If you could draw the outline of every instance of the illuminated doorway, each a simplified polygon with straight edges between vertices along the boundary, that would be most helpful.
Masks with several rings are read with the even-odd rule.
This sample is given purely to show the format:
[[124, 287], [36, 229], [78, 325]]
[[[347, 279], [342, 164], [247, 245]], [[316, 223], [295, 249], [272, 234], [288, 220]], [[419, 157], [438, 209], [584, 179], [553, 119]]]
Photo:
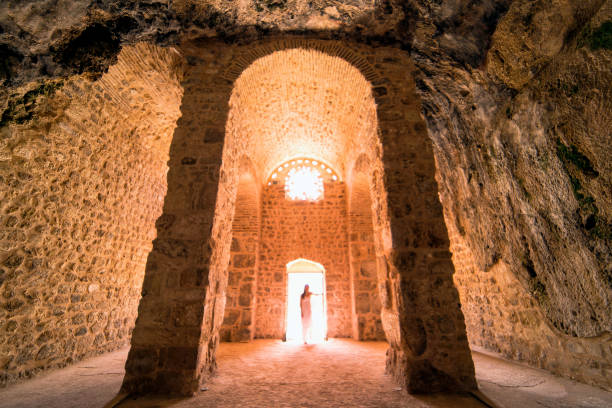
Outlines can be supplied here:
[[287, 264], [288, 281], [287, 288], [286, 341], [302, 341], [303, 337], [301, 320], [300, 301], [301, 295], [304, 290], [304, 286], [308, 284], [311, 292], [318, 295], [311, 296], [311, 302], [312, 318], [310, 342], [315, 343], [323, 342], [327, 336], [327, 316], [326, 309], [325, 272], [323, 266], [317, 263], [303, 259], [298, 259]]

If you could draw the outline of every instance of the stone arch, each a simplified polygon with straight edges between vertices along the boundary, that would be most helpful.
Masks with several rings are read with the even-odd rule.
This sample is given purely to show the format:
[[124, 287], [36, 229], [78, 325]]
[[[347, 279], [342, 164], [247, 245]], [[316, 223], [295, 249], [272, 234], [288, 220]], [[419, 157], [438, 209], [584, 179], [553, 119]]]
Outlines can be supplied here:
[[[279, 185], [263, 186], [263, 207], [262, 251], [267, 251], [260, 267], [255, 336], [279, 338], [283, 335], [286, 281], [284, 274], [285, 264], [291, 260], [300, 257], [316, 260], [324, 265], [329, 273], [328, 283], [337, 290], [329, 294], [329, 336], [350, 337], [350, 291], [346, 237], [346, 199], [344, 179], [347, 166], [366, 146], [374, 156], [378, 142], [375, 104], [370, 84], [359, 70], [343, 59], [312, 49], [292, 48], [267, 54], [251, 63], [235, 82], [230, 103], [227, 131], [226, 152], [231, 152], [234, 140], [240, 140], [239, 147], [251, 153], [261, 174], [269, 174], [274, 166], [294, 157], [308, 157], [323, 162], [341, 176], [337, 182], [326, 185], [322, 213], [314, 207], [288, 202]], [[300, 219], [321, 220], [322, 218], [341, 219], [340, 223], [316, 221], [304, 231], [296, 230]], [[283, 222], [272, 220], [267, 216], [270, 202], [275, 204], [274, 213], [283, 217]], [[267, 124], [255, 123], [252, 118], [267, 118]], [[282, 251], [268, 250], [279, 246], [279, 242], [283, 242]], [[289, 94], [289, 100], [278, 100], [279, 94], [283, 97]], [[268, 231], [277, 231], [273, 237]]]
[[[287, 291], [285, 297], [286, 306], [283, 319], [283, 341], [294, 339], [299, 326], [299, 297], [295, 296], [303, 291], [303, 286], [299, 285], [292, 285], [290, 276], [293, 274], [305, 274], [310, 275], [302, 282], [309, 285], [312, 292], [319, 293], [323, 297], [312, 300], [318, 303], [319, 319], [313, 320], [313, 326], [320, 330], [321, 340], [327, 337], [326, 278], [327, 272], [323, 264], [304, 258], [298, 258], [291, 261], [286, 264], [287, 286]], [[313, 304], [314, 312], [317, 308]], [[294, 308], [289, 308], [292, 303]], [[314, 282], [310, 279], [316, 279]], [[320, 284], [319, 288], [315, 287]], [[319, 324], [315, 324], [317, 320]], [[319, 281], [318, 277], [322, 278]]]
[[226, 80], [234, 83], [240, 76], [253, 62], [276, 52], [292, 49], [301, 49], [318, 51], [330, 56], [340, 58], [347, 62], [360, 71], [364, 78], [371, 83], [376, 84], [380, 81], [380, 77], [375, 68], [361, 55], [357, 52], [353, 51], [347, 43], [333, 40], [324, 40], [296, 37], [286, 37], [278, 39], [269, 39], [253, 43], [235, 56], [231, 65], [224, 71], [223, 76]]
[[[448, 249], [448, 240], [438, 196], [433, 152], [419, 109], [414, 83], [405, 73], [411, 65], [409, 57], [395, 49], [346, 46], [358, 55], [376, 59], [377, 83], [369, 82], [365, 75], [347, 61], [316, 50], [294, 48], [273, 52], [251, 62], [233, 83], [226, 78], [227, 69], [219, 69], [215, 75], [210, 67], [249, 53], [249, 47], [226, 48], [216, 43], [205, 49], [193, 49], [193, 66], [187, 74], [181, 117], [172, 142], [164, 216], [190, 220], [198, 227], [183, 231], [159, 231], [147, 264], [148, 287], [160, 289], [143, 297], [128, 359], [124, 390], [192, 394], [215, 366], [215, 352], [223, 319], [232, 222], [239, 181], [239, 157], [249, 155], [258, 174], [266, 174], [270, 163], [278, 163], [284, 155], [299, 154], [323, 159], [346, 178], [346, 174], [364, 153], [370, 179], [377, 269], [381, 291], [381, 319], [390, 347], [387, 368], [411, 393], [475, 388], [474, 374], [457, 293], [452, 281], [453, 267]], [[271, 107], [262, 102], [279, 90], [280, 77], [266, 89], [256, 81], [283, 71], [287, 66], [295, 71], [286, 77], [323, 74], [326, 79], [312, 89], [308, 78], [298, 82], [299, 95], [311, 96], [319, 90], [349, 93], [336, 102], [333, 109], [323, 109], [325, 98], [299, 104], [312, 110], [292, 121], [260, 115], [257, 110]], [[338, 249], [338, 276], [348, 268], [347, 224], [334, 231], [343, 243]], [[272, 268], [266, 282], [259, 274], [257, 289], [284, 285], [284, 281], [274, 283], [275, 265], [264, 265], [262, 257], [259, 269]], [[265, 257], [282, 261], [281, 272], [289, 260], [299, 257], [321, 259], [304, 247], [287, 256]], [[340, 211], [338, 218], [347, 220], [346, 191], [344, 184], [339, 184], [337, 201], [345, 204], [332, 206]], [[308, 122], [308, 131], [287, 132], [283, 126]], [[293, 146], [271, 136], [291, 133]], [[263, 203], [274, 191], [262, 188]], [[322, 259], [330, 278], [334, 273], [328, 262]], [[193, 129], [203, 129], [203, 137], [193, 137]], [[268, 112], [292, 113], [291, 109], [272, 109]], [[307, 64], [297, 71], [292, 61]], [[350, 300], [349, 278], [343, 281]], [[229, 103], [229, 110], [221, 111], [216, 107]], [[205, 109], [201, 104], [203, 95], [207, 95]], [[268, 119], [254, 125], [254, 118]], [[268, 245], [262, 234], [261, 247]], [[329, 132], [330, 122], [338, 127]], [[265, 89], [268, 95], [253, 93]], [[265, 205], [261, 217], [265, 221]]]

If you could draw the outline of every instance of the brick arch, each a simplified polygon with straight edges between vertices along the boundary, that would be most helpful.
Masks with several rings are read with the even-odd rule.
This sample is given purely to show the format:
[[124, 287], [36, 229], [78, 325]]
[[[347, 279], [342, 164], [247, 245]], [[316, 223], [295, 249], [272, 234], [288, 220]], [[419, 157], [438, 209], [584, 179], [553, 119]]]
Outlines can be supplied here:
[[275, 52], [292, 49], [303, 49], [319, 51], [333, 57], [339, 57], [358, 69], [367, 81], [376, 84], [380, 82], [380, 76], [375, 68], [361, 55], [349, 48], [345, 42], [330, 40], [313, 39], [298, 37], [285, 37], [276, 39], [268, 39], [252, 43], [236, 55], [232, 63], [223, 73], [222, 77], [233, 84], [247, 68], [254, 62]]
[[[158, 392], [187, 395], [192, 394], [215, 368], [215, 354], [224, 313], [227, 267], [230, 258], [232, 220], [240, 178], [240, 156], [248, 153], [260, 175], [266, 173], [248, 147], [252, 134], [240, 127], [240, 115], [246, 115], [248, 104], [235, 103], [234, 96], [239, 95], [225, 76], [236, 58], [246, 55], [252, 47], [214, 44], [184, 52], [193, 64], [186, 74], [181, 117], [171, 145], [167, 193], [163, 217], [175, 219], [187, 228], [170, 232], [158, 229], [158, 237], [147, 264], [146, 277], [151, 287], [163, 287], [141, 302], [123, 387], [125, 391]], [[412, 64], [408, 56], [397, 49], [352, 44], [345, 46], [358, 54], [376, 60], [377, 87], [375, 103], [372, 85], [360, 71], [345, 60], [315, 50], [307, 51], [292, 47], [280, 52], [316, 53], [336, 60], [329, 65], [357, 71], [361, 82], [360, 116], [346, 119], [360, 125], [347, 135], [352, 143], [336, 159], [342, 158], [342, 165], [326, 160], [345, 175], [356, 163], [368, 169], [371, 196], [377, 272], [381, 294], [381, 321], [390, 346], [387, 356], [387, 369], [411, 393], [475, 388], [474, 372], [457, 293], [452, 280], [453, 267], [448, 249], [448, 238], [438, 197], [433, 150], [422, 118], [413, 80], [406, 73]], [[292, 255], [272, 272], [281, 271], [281, 287], [286, 261], [300, 257], [322, 260], [331, 277], [331, 268], [326, 261], [305, 250]], [[275, 52], [256, 60], [257, 51], [254, 57], [244, 58], [245, 73], [260, 60], [272, 57]], [[348, 272], [348, 244], [344, 246], [339, 267]], [[188, 279], [176, 282], [177, 271]], [[258, 281], [258, 290], [269, 283]], [[347, 209], [344, 196], [344, 221]], [[337, 194], [347, 193], [343, 186]], [[226, 68], [213, 68], [226, 63]], [[261, 195], [266, 200], [265, 186]]]
[[[344, 179], [346, 165], [361, 147], [377, 144], [376, 123], [376, 108], [371, 84], [356, 67], [345, 60], [314, 49], [298, 48], [288, 48], [267, 54], [248, 65], [233, 83], [226, 129], [226, 151], [248, 151], [261, 174], [269, 174], [275, 164], [283, 162], [293, 157], [308, 157], [327, 163]], [[233, 146], [234, 140], [240, 140], [239, 145]]]

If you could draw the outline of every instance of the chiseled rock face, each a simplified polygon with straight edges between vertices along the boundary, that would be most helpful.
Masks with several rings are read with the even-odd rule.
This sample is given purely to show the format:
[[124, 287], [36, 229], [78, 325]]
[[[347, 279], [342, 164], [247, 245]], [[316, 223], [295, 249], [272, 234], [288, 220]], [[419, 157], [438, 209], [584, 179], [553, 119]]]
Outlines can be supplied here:
[[[441, 1], [305, 1], [301, 0], [195, 1], [119, 3], [111, 1], [1, 2], [0, 12], [0, 163], [14, 160], [43, 168], [36, 156], [42, 136], [10, 141], [15, 129], [39, 132], [38, 123], [65, 108], [45, 102], [58, 91], [61, 98], [68, 75], [83, 74], [96, 79], [115, 62], [123, 45], [144, 41], [164, 46], [202, 37], [220, 37], [231, 43], [242, 43], [288, 32], [310, 36], [400, 47], [409, 52], [416, 68], [414, 73], [436, 159], [440, 192], [448, 226], [460, 236], [450, 244], [464, 243], [470, 249], [470, 269], [479, 282], [497, 280], [484, 288], [505, 290], [506, 270], [517, 280], [507, 292], [525, 296], [527, 300], [499, 311], [511, 324], [489, 332], [475, 305], [486, 304], [486, 292], [479, 299], [463, 296], [470, 293], [471, 279], [457, 279], [471, 342], [500, 350], [505, 342], [514, 342], [512, 357], [520, 359], [539, 353], [529, 346], [530, 333], [519, 342], [518, 329], [509, 311], [525, 312], [537, 306], [552, 338], [539, 354], [555, 349], [559, 359], [576, 349], [553, 347], [553, 342], [572, 343], [566, 339], [601, 336], [601, 350], [587, 355], [599, 356], [595, 375], [587, 373], [580, 379], [609, 387], [612, 357], [606, 334], [612, 331], [612, 278], [610, 270], [611, 211], [610, 64], [609, 24], [612, 18], [610, 1], [557, 0], [552, 2], [517, 0]], [[10, 248], [0, 255], [2, 292], [7, 293], [13, 274], [29, 261]], [[12, 235], [5, 242], [21, 242], [25, 230], [5, 211], [2, 221]], [[7, 176], [1, 199], [26, 181], [19, 179], [35, 172]], [[16, 325], [7, 321], [3, 330], [14, 331]], [[54, 350], [47, 348], [38, 350], [43, 357]], [[558, 372], [571, 376], [571, 367]]]
[[508, 86], [514, 89], [520, 89], [532, 79], [555, 56], [561, 51], [566, 42], [567, 37], [572, 37], [572, 32], [582, 28], [598, 9], [602, 6], [603, 0], [591, 0], [587, 1], [565, 0], [543, 1], [520, 0], [513, 2], [507, 13], [497, 27], [492, 39], [491, 47], [487, 55], [487, 72], [502, 81]]
[[481, 71], [470, 74], [462, 70], [441, 67], [449, 77], [437, 82], [435, 75], [422, 78], [422, 93], [430, 132], [436, 151], [443, 203], [446, 209], [451, 211], [458, 230], [469, 242], [478, 270], [487, 271], [500, 261], [507, 263], [528, 292], [535, 297], [552, 324], [562, 332], [572, 336], [591, 337], [611, 331], [610, 226], [610, 164], [609, 123], [610, 95], [609, 51], [599, 50], [594, 51], [574, 40], [566, 45], [566, 51], [552, 59], [533, 81], [518, 92], [500, 87]]

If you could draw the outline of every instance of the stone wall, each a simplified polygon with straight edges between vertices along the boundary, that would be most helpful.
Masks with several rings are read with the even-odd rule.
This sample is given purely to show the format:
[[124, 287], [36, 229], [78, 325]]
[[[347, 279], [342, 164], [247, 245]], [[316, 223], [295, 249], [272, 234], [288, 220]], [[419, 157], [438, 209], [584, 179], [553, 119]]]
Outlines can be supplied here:
[[[168, 178], [168, 191], [157, 227], [158, 236], [148, 257], [139, 314], [126, 367], [123, 390], [129, 392], [149, 392], [191, 395], [215, 368], [215, 353], [224, 316], [232, 223], [239, 179], [240, 157], [247, 156], [260, 174], [268, 174], [277, 162], [318, 152], [342, 175], [362, 156], [366, 157], [373, 212], [373, 225], [381, 299], [383, 328], [390, 345], [387, 363], [390, 372], [412, 393], [475, 388], [474, 373], [456, 290], [452, 280], [453, 271], [435, 179], [434, 156], [422, 118], [415, 85], [405, 74], [411, 65], [409, 57], [396, 49], [299, 38], [283, 38], [241, 47], [208, 40], [181, 47], [189, 66], [183, 82], [184, 92], [180, 118], [171, 145]], [[345, 248], [334, 255], [337, 265], [300, 252], [266, 269], [265, 224], [262, 229], [259, 269], [266, 274], [257, 278], [258, 292], [263, 288], [283, 289], [285, 263], [300, 256], [321, 263], [336, 280], [344, 267], [348, 275], [348, 243], [345, 217], [344, 235]], [[345, 282], [339, 282], [338, 300], [328, 299], [329, 335], [351, 336], [350, 274]], [[262, 335], [282, 337], [284, 299], [271, 306]], [[259, 326], [262, 296], [257, 294], [255, 337]], [[327, 106], [343, 106], [337, 113]], [[336, 284], [327, 276], [328, 287]], [[341, 207], [346, 217], [346, 203]]]
[[353, 326], [353, 338], [360, 340], [385, 340], [385, 335], [383, 331], [380, 314], [381, 308], [378, 287], [378, 281], [372, 217], [372, 201], [370, 197], [370, 190], [367, 176], [362, 173], [353, 175], [349, 187], [348, 219], [349, 227], [349, 256], [350, 262], [353, 306], [355, 311]]
[[92, 82], [77, 76], [56, 84], [57, 91], [37, 96], [36, 120], [22, 125], [13, 124], [0, 130], [0, 384], [5, 384], [34, 374], [43, 369], [65, 365], [127, 344], [134, 324], [146, 258], [155, 235], [154, 222], [159, 215], [166, 188], [167, 152], [181, 97], [180, 74], [174, 52], [147, 45], [124, 48], [118, 62], [100, 80]]
[[463, 236], [449, 223], [451, 246], [456, 271], [454, 279], [459, 291], [470, 344], [499, 353], [507, 358], [526, 362], [529, 364], [578, 381], [595, 385], [612, 391], [612, 370], [609, 363], [612, 359], [612, 336], [606, 335], [589, 338], [576, 338], [563, 334], [550, 323], [540, 309], [535, 298], [528, 292], [516, 278], [506, 264], [500, 263], [486, 272], [477, 267], [472, 254]]
[[228, 273], [228, 282], [224, 318], [220, 333], [220, 341], [247, 341], [253, 339], [254, 333], [254, 317], [256, 303], [255, 290], [256, 292], [259, 249], [260, 223], [260, 215], [261, 207], [259, 191], [259, 181], [250, 174], [241, 177], [238, 188], [234, 218], [232, 224], [232, 234], [231, 255]]
[[[445, 209], [447, 226], [460, 240], [452, 242], [454, 249], [465, 248], [469, 255], [455, 255], [459, 287], [471, 342], [562, 375], [610, 389], [610, 326], [611, 320], [610, 249], [610, 142], [610, 93], [611, 73], [605, 68], [611, 63], [609, 50], [591, 48], [592, 33], [612, 17], [611, 1], [607, 1], [580, 33], [575, 30], [594, 14], [586, 9], [602, 2], [561, 2], [558, 7], [540, 9], [534, 2], [513, 2], [511, 9], [502, 20], [487, 59], [487, 72], [468, 72], [427, 62], [428, 72], [419, 81], [437, 162], [441, 200]], [[575, 33], [562, 39], [550, 34], [552, 29]], [[521, 50], [520, 58], [507, 58], [505, 50]], [[433, 85], [433, 78], [447, 78]], [[471, 259], [466, 268], [461, 258]], [[518, 18], [528, 12], [529, 20]], [[587, 8], [578, 12], [576, 6]]]
[[[191, 65], [202, 64], [200, 95], [187, 100], [205, 111], [208, 121], [178, 133], [183, 138], [204, 133], [208, 158], [218, 166], [199, 167], [201, 177], [212, 182], [203, 189], [216, 191], [229, 87], [218, 65], [235, 66], [239, 74], [250, 62], [283, 46], [275, 38], [287, 31], [325, 39], [341, 39], [341, 45], [328, 41], [327, 51], [356, 65], [373, 84], [380, 121], [381, 137], [391, 153], [411, 140], [396, 134], [410, 128], [420, 134], [426, 131], [415, 113], [421, 109], [414, 92], [407, 92], [408, 98], [385, 97], [396, 90], [388, 85], [415, 77], [430, 138], [433, 142], [445, 208], [451, 208], [457, 230], [464, 236], [479, 270], [486, 271], [506, 264], [517, 279], [533, 294], [548, 320], [568, 336], [604, 336], [611, 331], [610, 248], [610, 103], [610, 45], [595, 50], [592, 41], [610, 19], [610, 0], [555, 0], [554, 7], [528, 0], [489, 0], [433, 2], [424, 0], [367, 2], [363, 1], [305, 2], [176, 1], [169, 7], [159, 7], [158, 3], [76, 1], [59, 10], [54, 1], [35, 5], [39, 13], [31, 13], [27, 2], [1, 2], [0, 50], [4, 63], [0, 69], [3, 138], [30, 121], [49, 120], [64, 108], [41, 102], [55, 85], [48, 83], [33, 89], [18, 89], [33, 81], [55, 80], [76, 73], [101, 74], [115, 62], [122, 45], [144, 40], [163, 45], [187, 38], [223, 37], [224, 43], [202, 41], [200, 51], [185, 54]], [[394, 213], [410, 212], [394, 189], [404, 189], [396, 174], [402, 166], [387, 156], [385, 160], [386, 187], [379, 186], [383, 177], [380, 173], [372, 191], [389, 191]], [[397, 291], [387, 273], [394, 261], [388, 253], [377, 258], [384, 290]], [[30, 156], [33, 150], [10, 142], [0, 145], [2, 161], [12, 160], [12, 154]], [[389, 228], [389, 219], [379, 217], [381, 199], [373, 193], [375, 230]], [[439, 225], [429, 228], [415, 222], [413, 235], [427, 239], [428, 232], [439, 232]], [[268, 50], [230, 45], [248, 43], [257, 39], [269, 45]], [[220, 192], [223, 204], [231, 207], [231, 185]], [[12, 176], [8, 191], [21, 191], [23, 181]], [[393, 74], [370, 75], [396, 63], [398, 67]], [[396, 244], [407, 236], [413, 236], [407, 231], [395, 230]], [[185, 151], [183, 167], [197, 160]], [[6, 270], [21, 261], [19, 255], [2, 268]], [[224, 51], [211, 58], [210, 46]], [[399, 49], [409, 50], [413, 66]], [[23, 242], [22, 237], [11, 237], [9, 242]], [[7, 234], [19, 234], [8, 224]], [[224, 175], [233, 183], [232, 172], [228, 170]], [[10, 168], [21, 169], [21, 164], [11, 162]], [[382, 294], [383, 312], [388, 299]]]
[[347, 232], [347, 213], [345, 185], [342, 181], [324, 183], [324, 198], [318, 202], [291, 201], [285, 198], [284, 186], [273, 184], [264, 188], [262, 196], [262, 227], [258, 276], [255, 338], [284, 338], [287, 298], [287, 263], [299, 258], [307, 259], [321, 264], [325, 268], [328, 333], [329, 337], [350, 337], [352, 333], [351, 291], [349, 274]]
[[240, 174], [240, 160], [239, 141], [231, 138], [224, 144], [224, 132], [232, 84], [222, 77], [223, 67], [229, 64], [231, 55], [222, 53], [222, 47], [186, 47], [181, 50], [187, 63], [183, 81], [184, 94], [180, 109], [181, 113], [170, 145], [168, 179], [168, 187], [161, 216], [156, 223], [157, 235], [147, 259], [143, 289], [122, 388], [126, 392], [152, 392], [191, 395], [216, 366], [215, 355], [226, 297], [227, 272], [230, 256], [232, 220]]

